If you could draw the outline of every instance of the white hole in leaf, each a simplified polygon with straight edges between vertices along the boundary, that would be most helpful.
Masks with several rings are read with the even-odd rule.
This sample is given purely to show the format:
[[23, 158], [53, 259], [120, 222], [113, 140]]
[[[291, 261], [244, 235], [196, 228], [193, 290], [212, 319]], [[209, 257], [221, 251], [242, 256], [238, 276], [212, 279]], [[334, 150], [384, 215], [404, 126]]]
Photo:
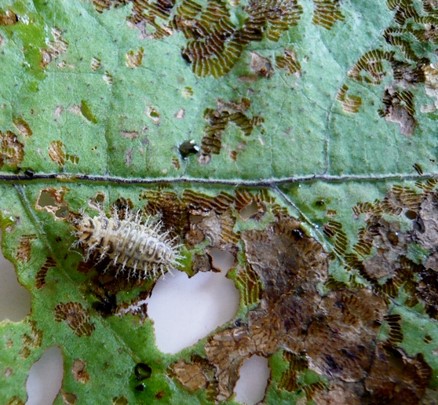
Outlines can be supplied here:
[[63, 376], [63, 360], [61, 350], [57, 347], [51, 347], [45, 351], [42, 357], [32, 365], [27, 381], [26, 386], [28, 397], [26, 405], [43, 405], [52, 404], [61, 388]]
[[[12, 321], [20, 321], [29, 314], [31, 307], [30, 303], [31, 299], [30, 293], [18, 282], [14, 267], [11, 262], [4, 258], [2, 251], [0, 250], [0, 320], [8, 319]], [[1, 236], [0, 238], [0, 245], [1, 243]]]
[[254, 355], [243, 363], [239, 371], [239, 378], [234, 389], [236, 401], [242, 404], [249, 405], [253, 405], [263, 400], [270, 375], [270, 371], [267, 359], [260, 356]]
[[154, 322], [157, 347], [163, 352], [172, 354], [192, 345], [218, 327], [231, 320], [237, 311], [239, 303], [239, 293], [232, 281], [225, 277], [227, 272], [234, 262], [234, 257], [229, 253], [215, 250], [211, 252], [215, 268], [220, 269], [220, 272], [200, 272], [189, 279], [185, 273], [175, 271], [173, 275], [167, 275], [159, 280], [154, 288], [151, 296], [148, 300], [148, 314]]

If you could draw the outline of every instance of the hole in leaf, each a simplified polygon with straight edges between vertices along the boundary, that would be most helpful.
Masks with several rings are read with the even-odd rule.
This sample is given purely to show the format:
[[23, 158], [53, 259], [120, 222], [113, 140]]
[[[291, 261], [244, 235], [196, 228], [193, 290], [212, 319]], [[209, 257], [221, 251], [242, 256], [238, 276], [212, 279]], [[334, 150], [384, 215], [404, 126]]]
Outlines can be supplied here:
[[[22, 286], [18, 282], [14, 267], [11, 262], [5, 259], [0, 248], [0, 320], [8, 319], [15, 322], [20, 321], [29, 314], [31, 308], [30, 304], [31, 300], [29, 292]], [[1, 243], [1, 236], [0, 238], [0, 245]]]
[[230, 268], [234, 265], [234, 260], [235, 262], [234, 256], [230, 253], [226, 251], [216, 248], [212, 248], [208, 252], [212, 259], [212, 265], [215, 270], [223, 272], [226, 274]]
[[142, 380], [150, 378], [151, 374], [152, 374], [152, 370], [150, 366], [144, 363], [139, 363], [135, 365], [134, 372], [137, 380]]
[[232, 281], [226, 278], [226, 273], [234, 261], [234, 257], [230, 254], [213, 248], [210, 252], [215, 267], [221, 270], [217, 273], [209, 272], [199, 273], [189, 279], [185, 273], [175, 272], [173, 276], [167, 275], [158, 281], [148, 302], [148, 314], [154, 321], [157, 346], [162, 351], [168, 353], [175, 353], [195, 343], [207, 335], [217, 327], [231, 320], [237, 311], [239, 302], [239, 294]]
[[32, 365], [26, 384], [26, 387], [28, 398], [26, 405], [36, 405], [49, 404], [53, 402], [61, 388], [63, 373], [63, 360], [61, 350], [57, 347], [51, 347], [45, 351], [41, 358]]
[[240, 376], [234, 389], [235, 394], [235, 400], [240, 403], [247, 405], [252, 405], [258, 403], [263, 400], [268, 382], [270, 372], [267, 359], [260, 356], [254, 355], [246, 360], [241, 367], [239, 371]]

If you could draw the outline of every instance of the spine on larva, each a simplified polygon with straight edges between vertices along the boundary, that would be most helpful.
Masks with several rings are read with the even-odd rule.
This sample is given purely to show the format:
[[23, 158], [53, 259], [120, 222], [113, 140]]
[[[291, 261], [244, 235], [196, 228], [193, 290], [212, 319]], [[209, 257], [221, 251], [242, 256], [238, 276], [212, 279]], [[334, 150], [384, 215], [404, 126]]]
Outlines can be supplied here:
[[180, 258], [179, 251], [180, 246], [176, 244], [174, 239], [169, 238], [169, 233], [161, 231], [161, 222], [154, 223], [148, 218], [142, 222], [140, 212], [128, 214], [125, 219], [120, 219], [116, 216], [108, 218], [102, 211], [98, 216], [92, 217], [84, 214], [76, 225], [76, 234], [79, 244], [84, 248], [86, 260], [89, 260], [92, 253], [99, 253], [96, 260], [101, 261], [106, 258], [110, 259], [113, 266], [117, 268], [118, 272], [128, 269], [128, 274], [132, 274], [138, 277], [145, 278], [168, 272], [177, 266]]

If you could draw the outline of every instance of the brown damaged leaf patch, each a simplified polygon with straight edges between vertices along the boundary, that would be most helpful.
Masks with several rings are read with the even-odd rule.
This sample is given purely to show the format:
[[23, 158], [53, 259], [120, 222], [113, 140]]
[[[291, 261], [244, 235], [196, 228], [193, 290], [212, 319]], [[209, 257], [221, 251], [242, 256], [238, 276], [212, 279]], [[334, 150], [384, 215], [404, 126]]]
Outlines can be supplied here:
[[55, 219], [58, 220], [63, 219], [69, 217], [68, 205], [64, 199], [66, 192], [67, 194], [68, 189], [63, 187], [58, 189], [50, 187], [51, 188], [42, 189], [36, 201], [35, 208], [40, 211], [46, 211], [54, 216]]
[[35, 278], [35, 285], [37, 289], [43, 288], [46, 284], [46, 278], [48, 271], [56, 266], [56, 263], [53, 258], [49, 257], [48, 257], [43, 265], [38, 271]]
[[315, 371], [328, 376], [334, 377], [346, 382], [358, 382], [366, 376], [371, 364], [373, 357], [375, 340], [381, 323], [387, 310], [384, 300], [366, 288], [357, 290], [342, 290], [330, 292], [320, 303], [319, 313], [307, 330], [307, 337], [305, 341], [305, 349], [312, 361]]
[[416, 287], [416, 294], [420, 300], [424, 303], [426, 310], [427, 314], [434, 319], [438, 319], [438, 271], [429, 268], [421, 271], [419, 275], [420, 279]]
[[188, 363], [182, 359], [172, 365], [170, 370], [172, 376], [178, 380], [180, 384], [184, 386], [189, 392], [194, 392], [201, 389], [206, 390], [210, 400], [214, 400], [214, 394], [212, 397], [208, 394], [216, 392], [217, 388], [214, 382], [215, 380], [214, 376], [215, 372], [214, 367], [205, 359], [199, 356], [193, 355]]
[[4, 132], [0, 131], [0, 168], [3, 166], [8, 166], [14, 168], [20, 165], [24, 157], [24, 144], [19, 141], [17, 137], [13, 132], [9, 131]]
[[8, 26], [13, 25], [19, 22], [19, 18], [18, 17], [12, 10], [7, 10], [5, 11], [0, 11], [0, 26]]
[[[179, 195], [164, 188], [142, 193], [141, 198], [147, 200], [142, 210], [146, 214], [155, 216], [190, 249], [202, 244], [202, 252], [197, 252], [190, 272], [211, 271], [212, 267], [210, 249], [222, 249], [234, 255], [237, 264], [230, 274], [242, 292], [241, 301], [246, 316], [210, 337], [205, 346], [204, 357], [195, 356], [172, 364], [169, 369], [173, 378], [190, 392], [206, 389], [209, 400], [221, 401], [229, 399], [233, 394], [242, 364], [253, 355], [270, 357], [281, 350], [288, 365], [279, 380], [270, 381], [282, 390], [304, 393], [308, 401], [340, 397], [377, 402], [379, 390], [387, 390], [387, 395], [397, 396], [395, 385], [385, 384], [385, 375], [379, 377], [382, 369], [397, 375], [391, 356], [377, 356], [377, 337], [383, 323], [389, 336], [385, 343], [393, 351], [403, 339], [400, 316], [388, 313], [388, 279], [396, 290], [402, 283], [410, 295], [419, 295], [414, 282], [421, 273], [421, 268], [403, 255], [415, 236], [403, 230], [386, 215], [407, 215], [418, 218], [422, 206], [426, 214], [425, 196], [431, 190], [420, 192], [404, 187], [393, 187], [384, 200], [358, 206], [356, 215], [366, 214], [365, 226], [361, 230], [362, 245], [351, 250], [341, 224], [333, 221], [327, 229], [329, 238], [339, 238], [337, 253], [346, 258], [353, 254], [372, 288], [330, 282], [328, 271], [330, 256], [316, 240], [307, 235], [301, 223], [289, 216], [267, 191], [254, 192], [239, 188], [233, 193], [210, 195], [188, 190]], [[147, 299], [155, 281], [141, 287], [138, 296], [118, 303], [119, 291], [138, 289], [140, 285], [102, 270], [99, 263], [98, 274], [94, 273], [90, 289], [98, 301], [93, 307], [103, 316], [133, 314], [142, 322], [147, 318]], [[70, 303], [58, 309], [57, 320], [65, 320], [72, 329], [91, 323], [80, 303]], [[420, 395], [428, 375], [424, 371], [428, 366], [421, 358], [410, 358], [403, 354], [403, 359], [425, 375], [410, 387]], [[379, 273], [379, 264], [366, 261], [375, 253], [377, 246], [388, 264], [394, 263], [387, 272]], [[133, 208], [130, 200], [120, 199], [109, 207], [122, 211]], [[261, 221], [268, 211], [275, 220], [260, 230]], [[321, 379], [304, 384], [304, 374], [311, 372]], [[246, 230], [236, 231], [236, 219], [251, 225]], [[374, 388], [376, 378], [381, 378], [381, 388]], [[373, 381], [365, 385], [372, 374]]]
[[16, 255], [16, 259], [21, 262], [29, 262], [31, 255], [32, 241], [38, 238], [37, 237], [36, 235], [32, 234], [33, 235], [24, 235], [20, 237], [19, 245], [18, 246]]
[[16, 396], [10, 398], [6, 404], [9, 405], [25, 405], [25, 402], [23, 400]]
[[95, 328], [94, 324], [90, 322], [90, 318], [84, 307], [80, 303], [76, 302], [59, 303], [55, 308], [55, 320], [58, 322], [65, 321], [68, 325], [78, 337], [87, 336], [91, 335]]
[[[216, 401], [224, 401], [232, 397], [242, 363], [254, 354], [269, 357], [281, 349], [285, 351], [285, 358], [289, 365], [278, 383], [279, 388], [293, 392], [300, 390], [305, 393], [307, 400], [316, 400], [320, 403], [335, 403], [336, 398], [348, 399], [353, 403], [377, 403], [383, 391], [386, 398], [398, 398], [397, 385], [387, 379], [389, 375], [396, 378], [400, 364], [393, 361], [394, 356], [382, 355], [382, 350], [402, 352], [395, 348], [403, 340], [400, 315], [388, 313], [388, 306], [383, 287], [377, 291], [362, 287], [348, 287], [341, 283], [331, 283], [331, 291], [322, 296], [319, 287], [323, 282], [329, 287], [328, 266], [329, 256], [318, 242], [307, 236], [298, 221], [279, 213], [276, 222], [265, 229], [242, 231], [241, 236], [248, 265], [247, 269], [238, 267], [235, 280], [243, 293], [241, 298], [246, 305], [257, 305], [249, 311], [245, 321], [236, 320], [235, 324], [213, 335], [205, 346], [206, 359], [191, 362], [181, 361], [172, 366], [175, 378], [190, 391], [211, 387]], [[371, 244], [390, 247], [385, 252], [387, 263], [395, 262], [388, 273], [381, 274], [369, 264], [368, 272], [375, 278], [375, 286], [392, 276], [399, 283], [401, 279], [411, 293], [414, 277], [419, 269], [403, 255], [409, 236], [404, 234], [395, 222], [389, 222], [378, 216], [370, 215], [369, 230]], [[377, 207], [380, 214], [385, 210], [403, 212], [420, 205], [418, 194], [411, 190], [395, 188], [384, 201], [366, 207], [370, 209]], [[429, 367], [421, 357], [410, 358], [402, 353], [403, 362], [411, 365], [419, 377], [408, 386], [401, 377], [400, 382], [409, 398], [421, 398], [430, 379]], [[308, 369], [328, 380], [328, 385], [320, 381], [305, 385], [300, 375]], [[383, 348], [376, 349], [377, 337], [382, 324], [388, 325], [388, 337]], [[247, 206], [251, 198], [243, 191], [236, 193], [236, 205]], [[350, 253], [345, 233], [345, 248], [339, 247], [345, 257]], [[343, 230], [341, 224], [332, 227], [332, 236]], [[405, 280], [400, 274], [405, 268]], [[193, 385], [191, 378], [197, 376]], [[215, 372], [211, 375], [212, 365]]]
[[295, 51], [291, 49], [285, 49], [283, 55], [278, 55], [275, 59], [277, 68], [285, 70], [288, 74], [300, 74], [301, 70], [301, 66]]
[[29, 125], [23, 118], [19, 117], [15, 117], [14, 119], [13, 117], [13, 122], [19, 133], [23, 135], [24, 136], [28, 137], [32, 136], [32, 130]]
[[[436, 317], [436, 299], [437, 293], [436, 270], [436, 260], [438, 248], [436, 218], [437, 213], [436, 180], [416, 183], [416, 189], [403, 186], [393, 186], [383, 199], [372, 202], [362, 202], [353, 207], [353, 212], [357, 217], [364, 215], [365, 225], [359, 231], [356, 244], [351, 248], [340, 223], [334, 226], [332, 221], [325, 225], [324, 229], [325, 233], [335, 245], [335, 251], [338, 256], [343, 258], [353, 278], [356, 271], [371, 284], [372, 288], [386, 300], [397, 297], [401, 288], [407, 293], [406, 305], [414, 307], [420, 300], [431, 317]], [[423, 249], [424, 258], [421, 262], [408, 256], [412, 246]], [[344, 241], [342, 249], [336, 249], [339, 239]], [[411, 222], [411, 229], [405, 230], [407, 220]]]
[[[393, 122], [399, 125], [400, 133], [408, 136], [414, 134], [417, 125], [414, 94], [421, 85], [425, 87], [428, 93], [428, 85], [424, 86], [427, 74], [430, 70], [431, 62], [427, 57], [418, 54], [418, 49], [429, 46], [431, 39], [435, 42], [437, 38], [436, 21], [436, 6], [431, 5], [428, 1], [423, 1], [423, 7], [415, 7], [413, 0], [405, 0], [401, 1], [387, 1], [387, 7], [394, 12], [394, 18], [391, 25], [383, 31], [383, 38], [386, 43], [386, 49], [375, 49], [368, 51], [360, 57], [347, 76], [356, 81], [371, 84], [380, 84], [387, 75], [391, 81], [385, 88], [382, 98], [383, 107], [379, 111], [380, 116], [389, 122]], [[411, 38], [408, 42], [406, 38]]]
[[438, 250], [438, 195], [435, 193], [429, 193], [421, 203], [414, 227], [415, 231], [415, 239], [425, 248], [433, 252]]
[[[58, 58], [67, 51], [68, 44], [63, 38], [61, 29], [56, 28], [52, 28], [51, 32], [53, 40], [49, 42], [47, 48], [41, 49], [41, 61], [40, 63], [42, 68], [45, 69], [50, 63]], [[60, 66], [62, 67], [62, 63]]]
[[331, 29], [334, 24], [338, 21], [343, 21], [344, 17], [340, 9], [340, 0], [314, 0], [314, 15], [312, 20], [314, 24], [319, 25], [329, 30]]
[[391, 88], [386, 89], [382, 100], [384, 105], [383, 109], [379, 110], [379, 114], [388, 121], [398, 123], [400, 128], [400, 132], [404, 135], [413, 135], [417, 122], [415, 118], [415, 110], [413, 93], [409, 91], [396, 91]]
[[376, 357], [374, 361], [368, 377], [365, 381], [365, 386], [368, 392], [372, 394], [374, 398], [379, 398], [380, 403], [418, 404], [422, 398], [428, 385], [431, 375], [431, 369], [423, 359], [420, 353], [414, 358], [410, 358], [405, 355], [402, 350], [388, 347], [382, 344], [378, 344], [376, 351]]
[[235, 385], [239, 377], [239, 370], [244, 361], [254, 354], [270, 356], [281, 346], [291, 347], [298, 352], [302, 349], [302, 338], [314, 314], [314, 310], [321, 298], [316, 289], [316, 284], [325, 279], [327, 270], [327, 256], [318, 243], [304, 235], [299, 222], [289, 218], [281, 218], [278, 223], [274, 224], [265, 231], [246, 231], [242, 233], [248, 262], [255, 273], [260, 278], [263, 289], [261, 293], [261, 304], [248, 314], [248, 323], [224, 330], [211, 338], [205, 347], [208, 360], [215, 365], [218, 388], [217, 400], [225, 400], [231, 396]]
[[339, 91], [336, 97], [337, 100], [341, 102], [343, 110], [348, 113], [357, 113], [359, 110], [362, 103], [362, 99], [359, 96], [353, 95], [348, 94], [349, 87], [345, 84], [344, 84]]
[[400, 269], [402, 265], [401, 261], [406, 253], [409, 236], [400, 231], [400, 226], [398, 222], [388, 222], [382, 218], [367, 227], [367, 234], [362, 238], [371, 238], [373, 246], [378, 246], [378, 254], [364, 260], [363, 265], [363, 272], [367, 279], [376, 280], [391, 278], [395, 276], [396, 272]]
[[43, 331], [39, 329], [34, 321], [29, 321], [30, 328], [29, 332], [24, 334], [22, 338], [22, 343], [23, 345], [20, 354], [23, 359], [26, 359], [32, 352], [36, 348], [40, 347], [42, 343], [43, 335]]
[[86, 364], [83, 360], [79, 359], [75, 359], [73, 363], [71, 371], [75, 380], [83, 384], [84, 384], [88, 382], [90, 378], [89, 374], [86, 370]]
[[219, 154], [222, 147], [222, 137], [228, 125], [232, 123], [236, 125], [242, 132], [246, 136], [250, 136], [255, 128], [259, 126], [263, 123], [264, 119], [260, 116], [254, 115], [251, 119], [247, 115], [247, 111], [250, 107], [250, 103], [248, 99], [243, 99], [236, 103], [218, 100], [216, 109], [205, 109], [204, 116], [208, 123], [205, 130], [205, 134], [201, 142], [201, 152], [198, 161], [204, 165], [210, 162], [212, 154]]
[[266, 38], [272, 41], [278, 41], [283, 33], [293, 26], [297, 24], [303, 11], [302, 6], [295, 0], [288, 0], [250, 1], [247, 6], [241, 7], [242, 22], [237, 23], [232, 19], [227, 2], [219, 0], [209, 1], [205, 4], [191, 0], [176, 3], [172, 0], [159, 0], [152, 2], [132, 0], [119, 0], [112, 2], [105, 0], [92, 0], [98, 12], [103, 12], [112, 6], [118, 7], [132, 2], [132, 11], [127, 20], [138, 28], [144, 37], [158, 39], [171, 35], [176, 31], [182, 32], [186, 40], [186, 44], [182, 52], [182, 56], [191, 66], [194, 73], [199, 76], [206, 76], [210, 75], [217, 78], [227, 74], [235, 65], [243, 53], [251, 42], [259, 42]]
[[258, 76], [270, 78], [272, 76], [273, 72], [273, 68], [271, 63], [269, 59], [255, 52], [251, 52], [251, 56], [250, 67], [251, 71]]

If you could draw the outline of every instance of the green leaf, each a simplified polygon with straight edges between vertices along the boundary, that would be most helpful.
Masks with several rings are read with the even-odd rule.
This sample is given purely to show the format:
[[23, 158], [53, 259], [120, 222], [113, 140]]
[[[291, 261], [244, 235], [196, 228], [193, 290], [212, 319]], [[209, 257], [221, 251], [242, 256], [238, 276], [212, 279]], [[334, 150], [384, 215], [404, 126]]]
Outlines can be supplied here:
[[[64, 361], [63, 385], [56, 401], [106, 403], [197, 403], [232, 402], [241, 364], [254, 354], [269, 358], [271, 375], [265, 395], [266, 403], [323, 402], [385, 401], [415, 404], [436, 396], [438, 381], [437, 341], [438, 253], [436, 135], [437, 108], [436, 5], [430, 0], [381, 1], [291, 0], [252, 1], [198, 0], [63, 0], [55, 1], [1, 0], [0, 7], [0, 205], [3, 255], [15, 265], [18, 280], [32, 295], [32, 311], [22, 322], [0, 322], [0, 375], [6, 377], [0, 388], [1, 403], [25, 403], [25, 383], [31, 366], [51, 346], [60, 346]], [[141, 302], [152, 293], [159, 275], [149, 271], [146, 277], [129, 262], [125, 270], [117, 257], [115, 266], [94, 254], [86, 261], [87, 246], [76, 241], [85, 231], [79, 219], [104, 215], [116, 221], [130, 221], [127, 212], [138, 211], [156, 221], [181, 245], [179, 270], [191, 275], [215, 269], [211, 252], [216, 248], [232, 254], [235, 262], [228, 275], [240, 292], [240, 305], [234, 318], [176, 356], [158, 351], [153, 324]], [[105, 256], [104, 246], [93, 248]], [[142, 277], [126, 277], [130, 271]]]

